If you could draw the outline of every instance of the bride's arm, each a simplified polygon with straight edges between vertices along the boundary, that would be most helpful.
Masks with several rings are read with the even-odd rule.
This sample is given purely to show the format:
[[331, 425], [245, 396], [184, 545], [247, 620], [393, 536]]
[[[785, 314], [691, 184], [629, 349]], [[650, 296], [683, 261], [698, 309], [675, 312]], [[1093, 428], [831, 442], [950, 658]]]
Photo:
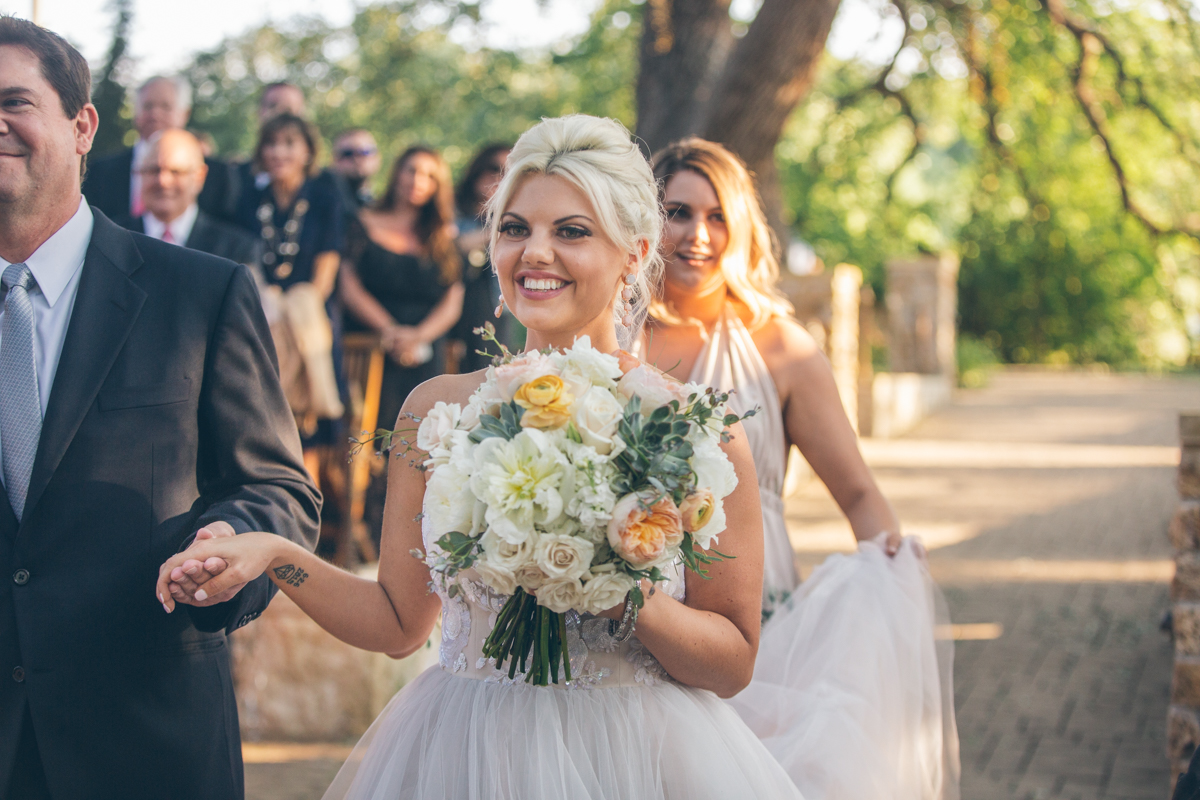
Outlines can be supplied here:
[[[430, 573], [424, 563], [411, 555], [412, 549], [423, 549], [418, 517], [425, 487], [425, 473], [408, 464], [419, 452], [394, 457], [390, 466], [378, 576], [378, 580], [364, 579], [334, 566], [280, 536], [268, 533], [251, 533], [199, 542], [185, 554], [176, 555], [162, 566], [156, 592], [168, 613], [175, 607], [167, 588], [171, 570], [186, 558], [202, 560], [215, 556], [228, 561], [228, 568], [201, 588], [208, 596], [264, 573], [321, 627], [344, 642], [363, 649], [382, 652], [398, 658], [414, 652], [427, 641], [440, 607], [438, 598], [429, 592]], [[417, 388], [405, 403], [404, 410], [422, 416], [438, 397], [445, 397], [445, 390], [430, 385], [445, 382], [437, 378]], [[406, 418], [402, 412], [400, 426]]]
[[754, 465], [739, 424], [733, 428], [733, 438], [724, 448], [738, 475], [738, 487], [724, 500], [728, 524], [714, 549], [735, 558], [709, 565], [707, 580], [689, 571], [686, 576], [686, 602], [675, 601], [663, 590], [648, 598], [637, 619], [635, 634], [673, 678], [684, 684], [713, 691], [720, 697], [731, 697], [743, 689], [751, 680], [759, 641], [763, 571], [763, 523]]

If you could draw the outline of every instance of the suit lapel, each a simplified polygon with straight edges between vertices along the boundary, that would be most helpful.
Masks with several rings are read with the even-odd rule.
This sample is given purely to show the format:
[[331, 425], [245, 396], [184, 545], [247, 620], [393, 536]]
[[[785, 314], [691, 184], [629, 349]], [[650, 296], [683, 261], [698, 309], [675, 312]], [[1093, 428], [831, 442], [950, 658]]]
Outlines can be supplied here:
[[145, 292], [128, 278], [140, 266], [142, 259], [129, 233], [118, 227], [94, 208], [95, 222], [93, 234], [82, 269], [77, 295], [48, 403], [40, 441], [31, 476], [26, 508], [33, 510], [57, 468], [131, 330], [145, 300]]
[[14, 540], [18, 527], [18, 522], [10, 504], [6, 490], [0, 482], [0, 535]]
[[191, 231], [185, 244], [188, 249], [197, 250], [204, 252], [210, 252], [207, 248], [209, 233], [209, 225], [205, 214], [202, 210], [198, 212]]

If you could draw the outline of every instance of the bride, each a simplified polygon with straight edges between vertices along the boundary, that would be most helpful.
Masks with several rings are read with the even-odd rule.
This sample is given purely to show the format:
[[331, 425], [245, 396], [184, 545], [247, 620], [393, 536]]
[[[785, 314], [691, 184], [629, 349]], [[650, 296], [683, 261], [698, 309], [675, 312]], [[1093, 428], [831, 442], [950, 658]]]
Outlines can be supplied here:
[[[398, 693], [360, 742], [325, 797], [332, 798], [629, 798], [800, 798], [795, 782], [732, 708], [720, 699], [735, 696], [750, 683], [758, 648], [763, 567], [762, 517], [753, 461], [739, 429], [724, 448], [741, 481], [725, 502], [728, 523], [720, 549], [735, 558], [710, 565], [708, 580], [677, 572], [645, 600], [632, 637], [619, 645], [586, 621], [567, 630], [573, 680], [569, 686], [535, 687], [510, 681], [482, 656], [482, 644], [503, 602], [466, 573], [453, 597], [442, 582], [431, 582], [430, 570], [410, 552], [429, 549], [420, 521], [426, 474], [411, 468], [390, 471], [378, 581], [356, 578], [272, 533], [251, 533], [199, 542], [187, 556], [224, 559], [228, 566], [195, 596], [201, 600], [264, 573], [324, 629], [351, 645], [403, 658], [425, 644], [440, 609], [443, 630], [440, 662]], [[506, 304], [528, 330], [527, 348], [566, 347], [585, 334], [597, 349], [611, 352], [632, 341], [661, 268], [659, 249], [662, 219], [654, 176], [625, 129], [613, 121], [579, 115], [542, 121], [517, 142], [491, 207], [492, 255]], [[422, 417], [438, 400], [465, 404], [485, 373], [438, 377], [418, 387], [404, 404], [404, 413]], [[168, 611], [175, 605], [168, 588], [182, 554], [162, 565], [157, 590]], [[625, 276], [634, 276], [634, 325], [621, 326]], [[618, 619], [623, 603], [602, 615]]]

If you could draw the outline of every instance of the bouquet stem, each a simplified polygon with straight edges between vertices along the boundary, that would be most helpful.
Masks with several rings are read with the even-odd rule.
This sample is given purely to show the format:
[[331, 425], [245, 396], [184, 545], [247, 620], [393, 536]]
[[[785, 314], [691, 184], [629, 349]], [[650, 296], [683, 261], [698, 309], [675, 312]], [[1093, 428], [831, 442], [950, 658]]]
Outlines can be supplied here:
[[569, 659], [567, 655], [565, 616], [551, 611], [537, 604], [536, 597], [518, 588], [498, 614], [496, 623], [483, 646], [483, 656], [496, 659], [496, 669], [502, 669], [505, 662], [509, 663], [508, 676], [513, 679], [518, 671], [524, 674], [526, 682], [536, 686], [545, 686], [559, 683], [559, 666], [561, 661], [565, 681], [569, 682], [571, 678]]

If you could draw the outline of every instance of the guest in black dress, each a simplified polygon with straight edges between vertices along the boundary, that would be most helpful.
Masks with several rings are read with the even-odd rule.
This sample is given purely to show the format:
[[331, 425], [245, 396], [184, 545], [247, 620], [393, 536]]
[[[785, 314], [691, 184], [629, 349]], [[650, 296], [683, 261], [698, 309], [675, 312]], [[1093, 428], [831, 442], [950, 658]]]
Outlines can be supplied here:
[[[237, 222], [262, 239], [262, 277], [269, 297], [274, 286], [283, 294], [301, 284], [311, 284], [324, 299], [333, 337], [332, 348], [333, 376], [344, 399], [344, 382], [341, 377], [340, 306], [335, 291], [344, 237], [343, 211], [333, 183], [315, 179], [319, 139], [312, 125], [301, 118], [284, 112], [264, 122], [253, 160], [254, 170], [271, 176], [269, 183], [261, 187], [252, 184], [244, 187], [236, 215]], [[316, 480], [322, 454], [344, 439], [339, 413], [316, 418], [297, 408], [306, 466]]]
[[502, 175], [511, 145], [498, 143], [484, 146], [476, 155], [456, 189], [455, 197], [458, 214], [459, 246], [465, 261], [463, 274], [464, 296], [462, 316], [450, 336], [464, 344], [464, 352], [459, 362], [459, 372], [470, 372], [487, 367], [491, 359], [480, 351], [497, 352], [496, 346], [486, 342], [473, 331], [490, 321], [494, 323], [498, 339], [511, 349], [516, 348], [515, 333], [519, 325], [506, 309], [498, 320], [493, 316], [500, 299], [499, 285], [488, 258], [488, 239], [483, 220], [484, 206], [494, 193]]
[[350, 314], [349, 325], [379, 332], [389, 357], [384, 372], [379, 422], [381, 426], [394, 426], [406, 396], [419, 384], [445, 371], [445, 336], [461, 315], [463, 296], [460, 256], [455, 245], [452, 192], [448, 166], [434, 149], [419, 146], [408, 149], [395, 161], [384, 196], [372, 207], [363, 209], [350, 227], [342, 270], [341, 295]]

